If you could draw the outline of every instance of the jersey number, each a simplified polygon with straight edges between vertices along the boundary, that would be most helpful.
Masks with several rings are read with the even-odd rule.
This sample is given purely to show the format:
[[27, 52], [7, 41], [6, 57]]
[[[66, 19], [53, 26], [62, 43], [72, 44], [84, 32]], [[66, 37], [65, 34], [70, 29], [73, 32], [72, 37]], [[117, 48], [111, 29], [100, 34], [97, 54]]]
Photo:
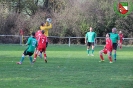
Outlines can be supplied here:
[[44, 43], [44, 39], [42, 39], [42, 43]]
[[32, 46], [35, 46], [36, 42], [37, 41], [32, 41]]

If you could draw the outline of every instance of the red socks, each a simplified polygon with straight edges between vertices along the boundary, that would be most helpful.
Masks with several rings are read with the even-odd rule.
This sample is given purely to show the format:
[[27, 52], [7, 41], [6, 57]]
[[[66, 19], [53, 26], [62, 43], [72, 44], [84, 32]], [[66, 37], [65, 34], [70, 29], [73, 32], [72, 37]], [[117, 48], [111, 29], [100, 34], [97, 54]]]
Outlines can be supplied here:
[[44, 54], [44, 57], [46, 57], [46, 54]]
[[37, 54], [36, 55], [35, 53], [34, 58], [37, 58]]
[[104, 60], [103, 55], [100, 55], [101, 60]]
[[112, 62], [112, 57], [108, 57], [111, 62]]

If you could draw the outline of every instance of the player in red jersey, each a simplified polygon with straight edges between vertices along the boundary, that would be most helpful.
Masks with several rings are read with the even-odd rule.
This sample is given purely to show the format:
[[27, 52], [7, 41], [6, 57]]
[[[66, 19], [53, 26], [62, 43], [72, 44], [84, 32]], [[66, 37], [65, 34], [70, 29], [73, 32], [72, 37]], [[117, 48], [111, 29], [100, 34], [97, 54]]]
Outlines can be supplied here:
[[37, 40], [37, 42], [39, 38], [42, 34], [42, 31], [40, 30], [39, 30], [35, 33], [35, 37]]
[[119, 48], [122, 49], [122, 45], [123, 39], [124, 38], [123, 35], [122, 31], [119, 31], [119, 35], [120, 39], [119, 44]]
[[[38, 42], [41, 35], [42, 35], [42, 31], [40, 30], [38, 30], [35, 34], [35, 38], [36, 38]], [[42, 52], [38, 52], [38, 55], [41, 59], [42, 57]], [[35, 51], [36, 53], [36, 50]]]
[[46, 46], [47, 38], [44, 34], [44, 31], [41, 31], [41, 34], [39, 31], [38, 34], [39, 32], [38, 36], [40, 37], [37, 37], [38, 42], [38, 46], [36, 51], [34, 55], [34, 59], [33, 62], [35, 62], [38, 54], [41, 52], [44, 54], [44, 60], [47, 64], [46, 53]]
[[111, 57], [113, 47], [112, 44], [112, 42], [110, 38], [110, 34], [107, 33], [106, 36], [106, 46], [105, 44], [104, 49], [99, 52], [101, 61], [98, 62], [104, 62], [103, 53], [106, 54], [108, 54], [108, 57], [110, 61], [111, 64], [112, 62], [112, 55]]

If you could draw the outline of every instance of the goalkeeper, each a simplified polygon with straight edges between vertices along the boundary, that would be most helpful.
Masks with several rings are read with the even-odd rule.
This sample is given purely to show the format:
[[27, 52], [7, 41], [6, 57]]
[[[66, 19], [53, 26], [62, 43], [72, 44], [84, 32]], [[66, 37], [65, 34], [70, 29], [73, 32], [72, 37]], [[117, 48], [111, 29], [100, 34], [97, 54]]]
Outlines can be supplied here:
[[[51, 18], [47, 18], [46, 21], [46, 23], [41, 23], [40, 29], [45, 31], [45, 34], [43, 34], [47, 37], [48, 37], [48, 33], [49, 29], [53, 28], [52, 27], [51, 20], [52, 22]], [[48, 46], [48, 42], [47, 40], [46, 47]]]

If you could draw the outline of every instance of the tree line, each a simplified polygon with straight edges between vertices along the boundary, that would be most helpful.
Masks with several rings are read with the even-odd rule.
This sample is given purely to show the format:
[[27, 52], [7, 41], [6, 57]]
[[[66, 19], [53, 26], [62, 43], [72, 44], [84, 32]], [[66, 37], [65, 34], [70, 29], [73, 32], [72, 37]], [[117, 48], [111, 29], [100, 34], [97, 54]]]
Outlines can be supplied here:
[[[121, 16], [114, 11], [114, 6], [115, 2], [118, 3], [118, 0], [0, 0], [0, 9], [1, 7], [0, 14], [0, 34], [19, 34], [19, 30], [22, 29], [24, 30], [24, 35], [29, 35], [31, 31], [35, 31], [39, 29], [41, 22], [45, 22], [46, 18], [48, 17], [52, 18], [53, 29], [49, 30], [49, 35], [52, 36], [63, 36], [61, 37], [69, 36], [74, 37], [76, 36], [83, 37], [88, 30], [89, 32], [89, 27], [92, 27], [97, 34], [97, 36], [103, 37], [106, 33], [111, 32], [112, 27], [116, 27], [119, 30], [123, 31], [124, 35], [124, 37], [133, 37], [133, 9], [130, 7], [133, 5], [133, 1], [132, 3], [131, 0], [126, 0], [124, 1], [129, 2], [129, 10], [132, 10], [132, 12], [126, 16]], [[121, 0], [119, 0], [120, 3]]]

